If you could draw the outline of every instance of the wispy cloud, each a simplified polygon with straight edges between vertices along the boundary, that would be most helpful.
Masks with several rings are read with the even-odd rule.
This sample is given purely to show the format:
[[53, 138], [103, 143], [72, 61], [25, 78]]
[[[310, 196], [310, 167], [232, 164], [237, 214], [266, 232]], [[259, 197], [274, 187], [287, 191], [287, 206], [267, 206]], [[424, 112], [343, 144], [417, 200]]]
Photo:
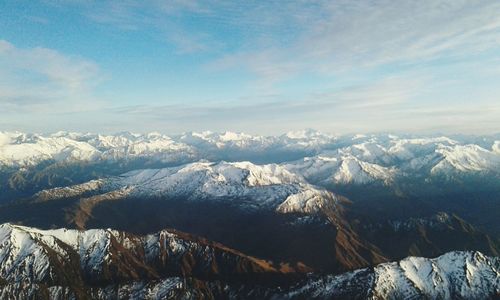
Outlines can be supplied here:
[[[127, 0], [118, 2], [112, 1], [92, 3], [76, 1], [84, 15], [99, 23], [111, 24], [124, 29], [157, 31], [178, 48], [178, 53], [188, 54], [224, 48], [221, 56], [207, 64], [212, 70], [245, 69], [261, 78], [262, 83], [277, 82], [307, 73], [334, 74], [358, 68], [373, 68], [395, 63], [411, 65], [434, 59], [466, 56], [499, 47], [500, 41], [500, 3], [494, 0], [460, 1], [441, 0], [403, 1], [380, 0], [370, 1], [276, 1], [256, 2], [216, 0], [209, 3], [197, 0], [179, 1], [138, 1]], [[215, 28], [232, 33], [231, 37], [216, 34]], [[195, 19], [197, 26], [188, 26]]]
[[[82, 18], [84, 24], [91, 23], [91, 30], [106, 28], [101, 39], [107, 39], [111, 33], [126, 49], [112, 49], [128, 59], [139, 58], [134, 47], [161, 54], [161, 58], [147, 57], [144, 64], [144, 78], [125, 78], [123, 82], [113, 82], [112, 87], [124, 87], [108, 93], [116, 98], [107, 107], [92, 105], [93, 117], [81, 116], [81, 124], [92, 118], [92, 126], [113, 126], [118, 129], [213, 130], [270, 131], [279, 132], [306, 127], [343, 132], [385, 130], [427, 130], [443, 128], [458, 131], [483, 130], [490, 131], [500, 127], [500, 111], [496, 105], [500, 88], [495, 80], [500, 74], [498, 55], [500, 48], [500, 2], [492, 0], [350, 1], [346, 0], [292, 1], [173, 0], [75, 1], [70, 2], [48, 1], [56, 8]], [[67, 55], [47, 48], [19, 48], [3, 40], [0, 44], [0, 111], [51, 111], [46, 103], [56, 104], [58, 111], [79, 111], [89, 106], [88, 99], [94, 100], [94, 88], [102, 74], [97, 65], [85, 58]], [[109, 66], [120, 64], [119, 72], [128, 71], [129, 61], [119, 61], [120, 55], [105, 53], [105, 60], [114, 57]], [[172, 88], [178, 82], [190, 91]], [[143, 63], [133, 62], [130, 70]], [[166, 47], [157, 41], [166, 41]]]
[[[248, 49], [226, 55], [212, 64], [220, 68], [245, 68], [269, 80], [286, 79], [304, 72], [324, 73], [329, 74], [360, 68], [375, 67], [392, 63], [414, 64], [443, 57], [471, 55], [488, 49], [499, 48], [500, 34], [500, 19], [497, 12], [500, 11], [500, 3], [496, 1], [437, 1], [433, 0], [415, 1], [325, 1], [302, 14], [302, 18], [289, 20], [297, 22], [290, 24], [298, 27], [297, 38], [284, 45], [268, 45], [259, 49]], [[287, 7], [290, 14], [301, 8], [296, 6]]]
[[390, 76], [371, 83], [351, 86], [334, 91], [317, 94], [313, 94], [310, 98], [319, 99], [324, 102], [328, 102], [339, 108], [354, 109], [383, 109], [386, 107], [391, 107], [397, 105], [404, 104], [412, 100], [424, 86], [428, 80], [423, 77], [418, 77], [408, 78], [397, 76]]
[[200, 1], [192, 0], [180, 1], [176, 0], [170, 1], [158, 1], [154, 0], [140, 1], [124, 0], [126, 1], [82, 2], [76, 2], [72, 4], [81, 9], [83, 15], [95, 22], [103, 24], [109, 24], [124, 30], [137, 31], [144, 31], [154, 35], [156, 34], [158, 39], [163, 39], [177, 48], [177, 54], [191, 54], [199, 52], [210, 51], [217, 47], [221, 43], [215, 41], [209, 33], [201, 28], [195, 31], [189, 30], [182, 24], [185, 13], [189, 13], [191, 17], [198, 18], [212, 16], [210, 6]]
[[102, 78], [98, 66], [93, 62], [77, 56], [67, 56], [51, 49], [39, 47], [27, 49], [19, 48], [4, 40], [0, 40], [0, 110], [7, 112], [32, 112], [30, 113], [82, 110], [93, 102], [91, 91]]
[[414, 78], [410, 80], [394, 77], [387, 77], [367, 85], [357, 86], [350, 86], [321, 94], [312, 93], [299, 97], [288, 97], [279, 94], [260, 96], [261, 101], [256, 102], [244, 100], [222, 101], [197, 104], [179, 103], [168, 105], [138, 105], [112, 108], [112, 114], [123, 116], [141, 123], [153, 124], [159, 127], [173, 127], [180, 124], [191, 130], [201, 130], [205, 129], [222, 130], [229, 128], [245, 131], [249, 128], [260, 131], [264, 130], [268, 133], [280, 133], [291, 129], [314, 128], [324, 129], [330, 132], [335, 131], [349, 132], [353, 130], [348, 128], [354, 123], [363, 124], [355, 127], [362, 131], [372, 130], [376, 124], [365, 122], [370, 118], [386, 118], [381, 112], [392, 114], [401, 109], [401, 105], [410, 105], [419, 88], [428, 82], [423, 78]]

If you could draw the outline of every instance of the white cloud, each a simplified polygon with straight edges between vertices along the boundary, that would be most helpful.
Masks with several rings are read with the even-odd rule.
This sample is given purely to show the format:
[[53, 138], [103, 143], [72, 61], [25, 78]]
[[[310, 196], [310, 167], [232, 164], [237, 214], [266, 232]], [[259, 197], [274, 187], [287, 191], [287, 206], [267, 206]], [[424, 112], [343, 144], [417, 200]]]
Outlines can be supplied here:
[[92, 94], [92, 90], [102, 79], [98, 66], [93, 62], [77, 56], [68, 56], [54, 50], [40, 47], [25, 49], [17, 47], [5, 40], [0, 40], [0, 110], [6, 112], [28, 112], [33, 113], [75, 111], [88, 109], [89, 106], [96, 105], [96, 101]]
[[[498, 15], [500, 5], [499, 1], [449, 1], [445, 0], [399, 1], [377, 0], [379, 1], [325, 1], [312, 9], [304, 10], [300, 18], [289, 18], [290, 26], [297, 27], [297, 38], [284, 45], [268, 44], [258, 49], [247, 49], [226, 55], [211, 65], [221, 68], [239, 68], [244, 67], [267, 80], [281, 80], [306, 72], [329, 74], [360, 68], [375, 67], [392, 63], [416, 64], [445, 56], [465, 56], [493, 48], [499, 48], [500, 36], [500, 19]], [[305, 6], [300, 0], [296, 6], [286, 6], [285, 12], [292, 15]]]
[[124, 120], [134, 120], [134, 126], [144, 131], [153, 130], [178, 131], [195, 130], [208, 130], [221, 131], [229, 129], [254, 133], [275, 134], [306, 128], [314, 128], [328, 132], [347, 133], [384, 131], [393, 132], [430, 133], [434, 132], [451, 133], [493, 133], [498, 132], [500, 116], [500, 108], [493, 99], [487, 98], [487, 94], [477, 95], [480, 100], [471, 101], [466, 94], [463, 99], [456, 99], [456, 105], [440, 99], [426, 99], [425, 92], [443, 88], [450, 83], [437, 81], [423, 73], [413, 72], [399, 76], [391, 76], [367, 83], [339, 88], [322, 93], [312, 93], [302, 96], [290, 97], [277, 94], [257, 98], [266, 98], [258, 102], [236, 99], [202, 104], [182, 103], [156, 106], [148, 104], [116, 108], [112, 114], [122, 116], [129, 116]]
[[311, 96], [316, 99], [320, 99], [324, 102], [328, 102], [339, 108], [354, 109], [362, 110], [367, 109], [380, 109], [410, 102], [413, 97], [423, 88], [427, 81], [425, 77], [419, 77], [414, 75], [414, 77], [410, 78], [394, 76], [387, 77], [371, 83], [347, 87], [333, 92], [328, 92]]
[[[211, 55], [188, 62], [195, 78], [203, 78], [207, 74], [215, 76], [226, 70], [246, 71], [255, 76], [242, 76], [234, 80], [247, 94], [236, 92], [217, 102], [198, 104], [215, 95], [203, 95], [203, 79], [193, 79], [193, 85], [200, 83], [196, 101], [174, 104], [171, 99], [182, 99], [182, 93], [157, 95], [158, 99], [137, 99], [131, 106], [99, 111], [101, 119], [91, 124], [98, 131], [100, 125], [119, 129], [160, 130], [234, 130], [275, 133], [308, 127], [337, 132], [445, 130], [452, 132], [491, 132], [500, 129], [500, 109], [496, 105], [500, 88], [492, 81], [499, 76], [498, 58], [491, 59], [492, 53], [500, 51], [500, 2], [491, 0], [440, 0], [402, 1], [382, 0], [358, 1], [343, 0], [305, 1], [267, 1], [263, 2], [219, 0], [208, 2], [192, 0], [186, 1], [125, 1], [100, 2], [74, 1], [79, 12], [99, 24], [112, 25], [127, 37], [128, 31], [138, 31], [168, 41], [175, 46], [178, 54], [191, 54], [209, 51]], [[69, 57], [53, 50], [40, 48], [20, 49], [4, 41], [0, 45], [0, 109], [50, 111], [44, 103], [57, 103], [60, 110], [78, 110], [86, 106], [100, 72], [95, 63], [79, 57]], [[273, 93], [272, 97], [262, 99], [261, 93]], [[89, 116], [82, 116], [79, 123], [88, 122]], [[161, 103], [154, 106], [140, 101]]]
[[[393, 63], [416, 64], [446, 56], [466, 56], [493, 48], [499, 48], [500, 40], [500, 2], [493, 0], [439, 0], [403, 1], [382, 0], [366, 1], [330, 0], [318, 1], [273, 1], [257, 2], [217, 0], [209, 3], [195, 0], [181, 1], [137, 1], [128, 0], [116, 2], [76, 2], [84, 15], [100, 23], [111, 24], [125, 29], [134, 30], [146, 29], [150, 33], [158, 30], [167, 40], [178, 48], [178, 53], [187, 54], [224, 48], [223, 55], [208, 64], [214, 70], [233, 68], [248, 70], [261, 78], [260, 83], [267, 85], [307, 73], [333, 74], [358, 68], [377, 67]], [[214, 28], [232, 33], [232, 37], [218, 36]], [[192, 21], [200, 26], [187, 28], [184, 24]]]

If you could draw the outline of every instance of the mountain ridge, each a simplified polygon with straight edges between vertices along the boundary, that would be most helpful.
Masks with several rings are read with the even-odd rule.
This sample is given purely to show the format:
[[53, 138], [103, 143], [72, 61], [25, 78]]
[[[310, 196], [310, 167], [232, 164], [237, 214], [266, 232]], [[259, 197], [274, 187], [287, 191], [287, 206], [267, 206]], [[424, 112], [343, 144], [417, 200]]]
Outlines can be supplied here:
[[[0, 270], [0, 296], [5, 297], [16, 297], [46, 299], [52, 298], [101, 299], [117, 298], [144, 299], [162, 298], [175, 299], [207, 298], [212, 299], [301, 299], [308, 296], [317, 299], [392, 299], [419, 297], [451, 299], [455, 298], [480, 299], [498, 296], [500, 292], [500, 260], [477, 252], [450, 252], [433, 259], [409, 257], [397, 262], [390, 262], [338, 275], [306, 275], [307, 267], [283, 265], [278, 269], [268, 262], [249, 257], [220, 245], [186, 237], [166, 230], [142, 237], [112, 230], [96, 230], [82, 231], [63, 229], [45, 230], [3, 223], [0, 227], [0, 259], [2, 263]], [[280, 275], [289, 283], [269, 283], [269, 277]], [[237, 274], [254, 276], [255, 280], [235, 281]], [[294, 272], [300, 272], [304, 275], [294, 276]]]

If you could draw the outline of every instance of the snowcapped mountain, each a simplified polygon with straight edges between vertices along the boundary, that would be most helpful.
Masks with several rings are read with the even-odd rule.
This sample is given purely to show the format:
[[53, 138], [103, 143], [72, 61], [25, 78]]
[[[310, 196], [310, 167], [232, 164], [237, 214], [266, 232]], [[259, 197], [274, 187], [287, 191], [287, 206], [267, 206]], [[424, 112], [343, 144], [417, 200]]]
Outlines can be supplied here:
[[[32, 197], [0, 209], [0, 217], [6, 220], [45, 228], [66, 226], [79, 229], [111, 227], [142, 233], [170, 227], [219, 241], [250, 254], [273, 259], [296, 261], [330, 270], [347, 270], [387, 260], [373, 246], [362, 241], [343, 219], [345, 198], [336, 195], [324, 189], [311, 185], [302, 177], [277, 164], [257, 165], [247, 162], [197, 162], [176, 167], [136, 170], [117, 176], [103, 178], [72, 186], [43, 190]], [[325, 246], [310, 249], [302, 246], [308, 243]]]
[[[212, 256], [213, 260], [206, 263], [218, 264], [217, 260], [227, 256], [227, 263], [232, 259], [234, 264], [243, 263], [253, 271], [262, 272], [268, 271], [277, 272], [268, 263], [249, 257], [218, 244], [196, 239], [183, 234], [165, 230], [141, 237], [110, 229], [98, 229], [82, 231], [65, 229], [49, 230], [44, 230], [7, 223], [0, 225], [0, 239], [2, 246], [0, 253], [1, 260], [0, 269], [1, 278], [8, 281], [15, 281], [24, 280], [32, 282], [45, 282], [57, 279], [59, 268], [72, 267], [65, 264], [65, 260], [78, 258], [78, 264], [85, 276], [92, 277], [93, 281], [97, 282], [106, 276], [123, 276], [124, 274], [108, 274], [110, 265], [120, 263], [126, 263], [128, 252], [133, 255], [140, 256], [142, 263], [155, 265], [156, 271], [146, 275], [154, 278], [160, 267], [156, 264], [161, 262], [166, 267], [166, 257], [173, 266], [182, 268], [182, 265], [175, 266], [184, 255], [188, 254], [199, 259]], [[216, 268], [212, 270], [210, 265], [198, 264], [195, 269], [186, 270], [182, 272], [225, 272], [223, 268]], [[138, 276], [131, 273], [126, 275], [133, 277]]]
[[338, 184], [364, 184], [376, 182], [390, 184], [398, 178], [411, 178], [417, 176], [430, 177], [436, 175], [444, 175], [450, 177], [462, 174], [475, 174], [488, 173], [499, 174], [500, 166], [500, 155], [497, 149], [498, 141], [493, 142], [491, 151], [474, 144], [461, 144], [457, 141], [444, 137], [426, 139], [422, 138], [405, 139], [394, 136], [373, 136], [369, 138], [365, 136], [360, 138], [353, 138], [349, 144], [344, 138], [341, 143], [345, 145], [335, 150], [324, 150], [317, 155], [290, 162], [283, 163], [287, 168], [303, 176], [312, 183], [328, 186], [333, 183]]
[[490, 171], [498, 171], [498, 167], [500, 166], [500, 155], [494, 151], [489, 151], [477, 145], [457, 145], [453, 147], [441, 145], [436, 149], [436, 153], [442, 154], [443, 159], [431, 169], [431, 173], [445, 173], [453, 171], [465, 172]]
[[[378, 135], [331, 136], [310, 129], [277, 136], [258, 136], [241, 133], [192, 132], [178, 135], [118, 133], [113, 135], [62, 132], [46, 135], [0, 132], [0, 222], [11, 222], [44, 228], [72, 227], [83, 230], [44, 230], [8, 224], [0, 225], [0, 298], [24, 297], [41, 298], [158, 298], [252, 298], [256, 299], [349, 298], [393, 299], [406, 298], [480, 299], [499, 295], [499, 261], [478, 252], [452, 252], [435, 259], [411, 257], [395, 263], [377, 264], [413, 255], [433, 257], [453, 250], [473, 250], [494, 256], [498, 254], [498, 197], [500, 173], [500, 137], [431, 137]], [[322, 274], [359, 270], [339, 275], [311, 275], [291, 280], [285, 272], [295, 273], [301, 262]], [[218, 244], [170, 230], [148, 235], [163, 228], [174, 228], [221, 242], [248, 255]], [[108, 227], [133, 232], [137, 235], [109, 229], [83, 229]], [[288, 261], [290, 265], [272, 264], [268, 261]], [[273, 285], [259, 285], [272, 277]]]
[[[155, 231], [165, 227], [174, 228], [218, 241], [249, 254], [269, 259], [302, 262], [310, 266], [330, 270], [348, 270], [387, 260], [373, 246], [361, 240], [343, 219], [345, 199], [326, 190], [309, 184], [300, 176], [277, 164], [257, 165], [248, 162], [228, 163], [198, 162], [170, 168], [137, 170], [118, 176], [107, 177], [72, 186], [44, 190], [31, 197], [4, 207], [0, 207], [0, 219], [43, 228], [68, 227], [81, 229], [96, 228], [115, 228], [140, 233]], [[313, 249], [303, 245], [314, 244]]]
[[422, 138], [406, 139], [394, 139], [386, 146], [388, 159], [385, 161], [389, 164], [397, 168], [403, 173], [407, 173], [423, 171], [430, 175], [438, 173], [447, 174], [460, 173], [491, 172], [489, 171], [497, 172], [500, 165], [500, 156], [494, 150], [494, 144], [491, 145], [491, 151], [474, 144], [465, 144], [447, 137], [438, 137], [426, 139]]
[[500, 154], [500, 141], [495, 141], [492, 147], [492, 149], [493, 153]]
[[143, 157], [163, 161], [180, 161], [192, 156], [194, 150], [187, 145], [174, 141], [168, 136], [157, 134], [136, 135], [127, 133], [112, 136], [61, 132], [50, 135], [29, 135], [21, 133], [0, 133], [0, 163], [9, 166], [32, 166], [44, 161], [51, 160], [58, 162], [87, 161], [105, 160], [128, 159]]
[[288, 213], [292, 212], [311, 213], [315, 212], [327, 205], [334, 206], [336, 199], [333, 194], [323, 189], [310, 185], [299, 175], [293, 173], [281, 166], [275, 164], [263, 165], [256, 165], [249, 162], [227, 163], [197, 162], [176, 167], [157, 169], [149, 169], [132, 171], [119, 176], [96, 180], [74, 186], [44, 190], [35, 195], [36, 201], [46, 201], [72, 197], [81, 197], [80, 202], [95, 202], [101, 200], [109, 200], [115, 197], [121, 198], [126, 197], [149, 198], [159, 197], [172, 198], [183, 198], [189, 201], [198, 201], [211, 200], [222, 201], [234, 206], [238, 206], [246, 210], [265, 209]]
[[386, 183], [390, 183], [396, 174], [396, 169], [385, 167], [379, 165], [361, 160], [351, 154], [347, 154], [335, 153], [335, 154], [326, 156], [320, 155], [312, 157], [308, 157], [301, 160], [286, 164], [286, 168], [304, 176], [307, 179], [318, 184], [327, 185], [334, 183], [348, 184], [352, 183], [357, 184], [364, 184], [376, 181]]
[[[99, 293], [106, 295], [106, 289], [100, 291], [99, 287], [138, 281], [156, 282], [163, 278], [179, 276], [189, 276], [219, 279], [242, 276], [257, 276], [261, 274], [277, 275], [296, 271], [290, 266], [283, 271], [277, 270], [267, 262], [243, 254], [215, 243], [167, 230], [144, 236], [139, 236], [108, 229], [82, 231], [62, 229], [52, 230], [45, 230], [3, 223], [0, 227], [0, 278], [2, 282], [0, 286], [0, 295], [4, 298], [18, 297], [25, 298], [53, 299], [61, 297], [82, 299], [98, 297]], [[303, 271], [309, 270], [304, 267]]]
[[3, 223], [0, 227], [0, 279], [0, 295], [4, 298], [18, 297], [23, 298], [52, 299], [58, 298], [95, 299], [125, 298], [130, 299], [154, 299], [158, 298], [179, 299], [205, 298], [210, 299], [301, 299], [305, 298], [324, 299], [338, 298], [345, 299], [406, 299], [413, 298], [450, 299], [489, 299], [500, 293], [500, 260], [477, 252], [450, 252], [433, 259], [409, 257], [398, 262], [384, 263], [371, 268], [362, 269], [338, 275], [309, 275], [305, 278], [299, 273], [310, 271], [306, 266], [274, 265], [215, 243], [166, 230], [154, 234], [139, 236], [108, 229], [80, 231], [64, 229], [45, 230]]
[[45, 137], [37, 135], [28, 135], [20, 133], [0, 133], [0, 163], [7, 165], [16, 165], [20, 166], [33, 165], [45, 160], [49, 160], [53, 159], [58, 161], [73, 160], [90, 160], [99, 157], [99, 151], [89, 144], [64, 137]]
[[478, 252], [450, 252], [433, 259], [417, 257], [409, 257], [398, 262], [384, 263], [377, 266], [372, 269], [364, 269], [336, 276], [332, 275], [312, 280], [304, 284], [300, 284], [285, 296], [290, 299], [305, 297], [310, 297], [316, 299], [447, 299], [489, 299], [500, 295], [500, 259], [492, 257], [488, 257]]
[[398, 263], [383, 264], [375, 268], [374, 296], [383, 299], [396, 299], [413, 295], [417, 297], [425, 295], [431, 298], [440, 298], [449, 299], [458, 298], [475, 299], [482, 298], [486, 295], [492, 295], [498, 292], [500, 281], [498, 272], [499, 264], [498, 259], [490, 259], [478, 252], [452, 252], [431, 260], [423, 258], [410, 257]]
[[273, 139], [260, 136], [255, 136], [243, 133], [228, 132], [220, 133], [207, 131], [199, 133], [195, 132], [185, 133], [176, 138], [180, 141], [190, 145], [194, 145], [202, 148], [205, 147], [210, 149], [237, 148], [259, 149], [260, 148], [269, 146], [273, 143]]
[[311, 150], [332, 141], [332, 137], [327, 137], [316, 132], [309, 131], [308, 134], [300, 137], [283, 135], [279, 137], [254, 136], [242, 133], [226, 132], [222, 133], [204, 132], [199, 133], [193, 132], [171, 137], [159, 133], [137, 134], [124, 132], [113, 135], [91, 134], [85, 134], [69, 132], [60, 132], [48, 135], [28, 134], [17, 132], [0, 132], [0, 163], [7, 166], [32, 166], [47, 160], [64, 161], [86, 161], [146, 158], [164, 162], [184, 162], [188, 160], [194, 161], [214, 157], [232, 156], [226, 151], [246, 152], [252, 152], [273, 151], [278, 152]]
[[[169, 136], [158, 133], [141, 134], [121, 133], [114, 135], [88, 134], [61, 132], [50, 135], [27, 134], [16, 132], [0, 132], [0, 164], [9, 167], [25, 167], [34, 166], [45, 161], [68, 162], [88, 161], [97, 162], [110, 162], [122, 160], [138, 160], [175, 164], [180, 164], [206, 159], [212, 161], [228, 160], [235, 161], [281, 162], [306, 178], [315, 178], [316, 182], [331, 181], [344, 184], [351, 183], [363, 184], [377, 181], [385, 183], [391, 182], [395, 176], [411, 176], [417, 172], [426, 176], [460, 173], [498, 172], [500, 165], [499, 141], [492, 138], [475, 139], [452, 139], [447, 137], [413, 138], [384, 135], [333, 136], [310, 130], [292, 132], [279, 136], [258, 136], [241, 133], [227, 132], [222, 133], [206, 132], [197, 133], [193, 132], [175, 136]], [[477, 140], [479, 144], [469, 143]]]

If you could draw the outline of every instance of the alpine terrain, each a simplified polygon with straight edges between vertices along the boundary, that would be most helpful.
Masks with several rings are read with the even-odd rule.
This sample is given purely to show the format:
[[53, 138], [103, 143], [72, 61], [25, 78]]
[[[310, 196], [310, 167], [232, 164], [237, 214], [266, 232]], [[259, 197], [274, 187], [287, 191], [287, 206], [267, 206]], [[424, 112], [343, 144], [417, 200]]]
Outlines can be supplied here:
[[330, 135], [310, 130], [275, 136], [258, 136], [241, 133], [193, 132], [170, 136], [158, 133], [136, 134], [126, 132], [113, 135], [66, 132], [45, 135], [14, 132], [0, 132], [0, 256], [0, 293], [2, 298], [33, 299], [425, 299], [492, 299], [500, 296], [500, 136], [462, 136]]

